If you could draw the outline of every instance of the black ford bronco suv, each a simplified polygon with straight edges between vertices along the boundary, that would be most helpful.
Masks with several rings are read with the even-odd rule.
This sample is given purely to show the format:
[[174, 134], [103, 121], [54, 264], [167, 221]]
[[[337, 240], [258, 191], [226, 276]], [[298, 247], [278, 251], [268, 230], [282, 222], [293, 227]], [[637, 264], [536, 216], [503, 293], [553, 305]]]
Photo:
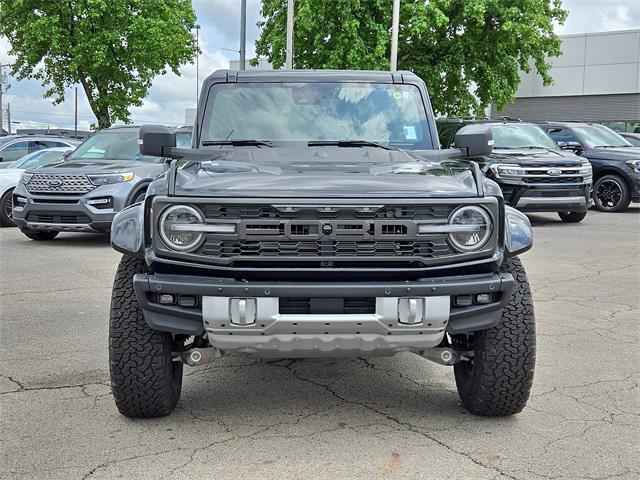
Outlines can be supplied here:
[[484, 174], [500, 185], [506, 203], [524, 212], [557, 212], [562, 222], [573, 223], [580, 222], [586, 217], [591, 201], [591, 193], [593, 178], [591, 165], [587, 159], [578, 156], [574, 153], [563, 149], [537, 125], [506, 118], [501, 121], [483, 120], [439, 119], [437, 123], [441, 145], [446, 148], [455, 144], [455, 134], [467, 125], [484, 124], [491, 129], [494, 142], [494, 150], [490, 155], [475, 158]]
[[491, 153], [491, 131], [480, 125], [456, 136], [456, 149], [440, 150], [434, 118], [424, 83], [410, 72], [314, 71], [216, 71], [204, 83], [190, 150], [176, 147], [175, 134], [161, 125], [140, 128], [140, 152], [170, 160], [167, 175], [151, 183], [144, 200], [117, 213], [112, 226], [111, 245], [124, 254], [115, 276], [110, 323], [110, 367], [113, 393], [119, 412], [130, 417], [155, 417], [171, 413], [180, 397], [184, 364], [197, 366], [225, 355], [244, 354], [259, 357], [363, 357], [412, 352], [453, 368], [462, 403], [473, 413], [494, 416], [510, 415], [523, 410], [532, 384], [535, 355], [534, 311], [526, 274], [517, 256], [532, 246], [530, 222], [523, 214], [505, 204], [499, 186], [485, 176], [469, 158]]

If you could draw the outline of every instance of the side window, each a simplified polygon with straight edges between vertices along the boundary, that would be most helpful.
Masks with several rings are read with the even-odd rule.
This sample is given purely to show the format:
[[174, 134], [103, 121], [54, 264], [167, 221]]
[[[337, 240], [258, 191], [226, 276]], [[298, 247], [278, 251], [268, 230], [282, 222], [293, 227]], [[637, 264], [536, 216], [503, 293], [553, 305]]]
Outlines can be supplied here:
[[548, 134], [557, 142], [580, 142], [575, 135], [569, 131], [565, 129], [557, 128], [553, 128], [548, 131]]
[[30, 152], [33, 152], [47, 148], [49, 148], [47, 144], [49, 142], [41, 141], [32, 141], [31, 144], [30, 148]]
[[457, 130], [456, 126], [452, 125], [445, 125], [440, 126], [438, 130], [439, 134], [439, 140], [441, 148], [446, 149], [450, 147], [453, 139], [453, 133]]
[[67, 147], [68, 147], [68, 144], [56, 141], [43, 141], [38, 143], [42, 143], [46, 145], [47, 146], [43, 148]]
[[30, 142], [26, 141], [21, 141], [9, 145], [0, 151], [0, 156], [3, 162], [12, 162], [21, 158], [29, 153]]

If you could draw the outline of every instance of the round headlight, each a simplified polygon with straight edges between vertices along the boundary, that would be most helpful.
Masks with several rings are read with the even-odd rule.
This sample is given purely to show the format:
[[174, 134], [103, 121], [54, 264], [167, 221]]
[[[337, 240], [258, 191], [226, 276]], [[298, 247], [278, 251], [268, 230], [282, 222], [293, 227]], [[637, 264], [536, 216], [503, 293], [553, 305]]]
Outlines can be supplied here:
[[449, 220], [449, 224], [453, 227], [449, 235], [450, 241], [456, 249], [462, 252], [468, 252], [480, 249], [488, 240], [491, 234], [491, 220], [489, 215], [483, 208], [475, 206], [465, 206], [459, 208], [452, 213]]
[[162, 213], [159, 222], [159, 229], [160, 235], [163, 241], [169, 248], [179, 251], [189, 251], [195, 249], [200, 243], [204, 237], [204, 233], [193, 230], [189, 230], [189, 225], [194, 224], [200, 224], [204, 223], [204, 218], [201, 212], [194, 208], [189, 206], [176, 205], [168, 208]]

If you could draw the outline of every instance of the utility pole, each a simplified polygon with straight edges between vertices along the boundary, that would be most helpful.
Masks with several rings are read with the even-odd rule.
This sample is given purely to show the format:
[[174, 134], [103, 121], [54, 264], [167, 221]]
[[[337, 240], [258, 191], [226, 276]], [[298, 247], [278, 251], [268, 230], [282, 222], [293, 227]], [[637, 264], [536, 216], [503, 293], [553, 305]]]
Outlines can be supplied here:
[[390, 66], [390, 70], [393, 72], [397, 70], [398, 39], [399, 25], [399, 18], [400, 0], [393, 0], [392, 21], [392, 30], [391, 47]]
[[0, 65], [0, 135], [2, 134], [4, 130], [3, 125], [3, 94], [5, 81], [4, 70], [5, 65], [1, 64]]
[[197, 48], [196, 63], [196, 114], [197, 116], [197, 112], [199, 100], [199, 53], [200, 55], [199, 46], [199, 33], [200, 25], [196, 25], [196, 44]]
[[75, 90], [74, 111], [74, 137], [78, 138], [77, 137], [78, 135], [77, 131], [78, 121], [78, 89], [76, 85]]
[[286, 44], [286, 66], [285, 68], [290, 70], [293, 69], [293, 40], [294, 18], [294, 8], [295, 10], [294, 0], [288, 0], [287, 9], [287, 21]]
[[7, 118], [8, 128], [7, 130], [9, 135], [11, 135], [12, 131], [11, 122], [11, 118], [10, 105], [8, 102], [7, 107]]
[[241, 0], [241, 11], [240, 39], [240, 52], [239, 70], [245, 70], [246, 61], [245, 56], [246, 58], [246, 0]]

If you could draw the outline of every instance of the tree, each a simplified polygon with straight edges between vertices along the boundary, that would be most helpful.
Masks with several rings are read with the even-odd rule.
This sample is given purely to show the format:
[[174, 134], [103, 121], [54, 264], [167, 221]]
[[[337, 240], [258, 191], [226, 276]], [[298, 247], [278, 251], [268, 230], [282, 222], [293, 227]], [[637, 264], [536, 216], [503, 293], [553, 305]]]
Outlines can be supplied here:
[[117, 119], [130, 122], [130, 106], [140, 106], [150, 87], [154, 77], [170, 69], [177, 74], [179, 66], [194, 59], [197, 48], [191, 30], [195, 27], [196, 17], [190, 0], [1, 0], [0, 5], [0, 35], [7, 37], [11, 45], [10, 54], [17, 56], [11, 72], [20, 79], [27, 78], [39, 79], [47, 89], [44, 96], [53, 98], [54, 105], [64, 101], [65, 88], [78, 83], [82, 85], [100, 128], [108, 127]]
[[[491, 102], [500, 109], [514, 97], [519, 81], [519, 69], [529, 72], [531, 68], [530, 59], [546, 84], [552, 83], [547, 58], [560, 55], [560, 41], [553, 31], [554, 23], [562, 23], [568, 13], [561, 8], [561, 0], [401, 0], [398, 68], [413, 71], [426, 81], [435, 110], [441, 114], [454, 115], [480, 114]], [[383, 70], [389, 69], [390, 36], [392, 0], [295, 0], [294, 68], [366, 69]], [[276, 68], [285, 64], [286, 0], [262, 0], [261, 13], [265, 19], [257, 24], [263, 29], [256, 45], [257, 54], [267, 57]]]

